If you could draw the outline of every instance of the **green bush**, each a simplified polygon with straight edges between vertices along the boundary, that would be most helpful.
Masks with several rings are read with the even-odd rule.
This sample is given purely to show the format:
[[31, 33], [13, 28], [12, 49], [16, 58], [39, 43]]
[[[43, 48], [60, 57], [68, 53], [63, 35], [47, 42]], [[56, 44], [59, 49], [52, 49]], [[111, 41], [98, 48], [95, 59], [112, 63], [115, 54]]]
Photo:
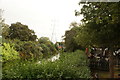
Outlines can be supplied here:
[[61, 71], [62, 69], [64, 74], [62, 75], [65, 76], [73, 78], [89, 78], [90, 76], [90, 71], [88, 66], [89, 64], [89, 62], [86, 56], [83, 51], [81, 51], [77, 50], [77, 51], [69, 53], [65, 53], [61, 54], [60, 61], [59, 59], [60, 63]]
[[24, 59], [31, 59], [32, 58], [37, 59], [42, 58], [42, 55], [43, 57], [41, 50], [42, 52], [42, 49], [38, 44], [36, 41], [21, 41], [16, 39], [14, 40], [10, 40], [9, 43], [14, 43], [15, 45], [14, 46], [19, 53], [21, 58]]
[[3, 43], [2, 45], [4, 46], [0, 46], [0, 50], [2, 50], [2, 52], [0, 54], [2, 57], [2, 62], [11, 61], [9, 60], [19, 59], [20, 57], [19, 58], [19, 53], [14, 49], [13, 45], [11, 45], [8, 43]]
[[88, 62], [87, 58], [82, 51], [75, 51], [77, 52], [69, 53], [65, 53], [61, 54], [60, 59], [54, 62], [49, 61], [45, 60], [43, 60], [42, 59], [41, 64], [39, 64], [34, 62], [20, 61], [8, 63], [5, 64], [3, 70], [3, 78], [33, 78], [50, 79], [56, 78], [59, 79], [64, 79], [71, 78], [69, 79], [85, 78], [90, 78], [90, 71], [88, 67]]

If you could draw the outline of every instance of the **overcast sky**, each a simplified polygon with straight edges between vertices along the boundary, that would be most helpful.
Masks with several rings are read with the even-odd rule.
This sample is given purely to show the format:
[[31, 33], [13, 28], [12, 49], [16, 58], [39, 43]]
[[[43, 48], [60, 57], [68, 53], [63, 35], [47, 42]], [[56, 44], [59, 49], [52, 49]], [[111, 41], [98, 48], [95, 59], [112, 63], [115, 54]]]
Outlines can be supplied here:
[[[69, 27], [70, 23], [75, 21], [80, 22], [80, 19], [83, 17], [75, 17], [75, 13], [73, 12], [77, 9], [80, 9], [80, 5], [79, 7], [78, 2], [81, 0], [0, 0], [0, 8], [4, 10], [4, 14], [3, 16], [5, 19], [5, 23], [9, 24], [10, 25], [11, 23], [22, 22], [20, 23], [28, 25], [30, 29], [33, 29], [38, 37], [38, 38], [43, 36], [45, 37], [49, 37], [51, 41], [52, 36], [53, 38], [52, 41], [61, 41], [61, 36], [63, 36], [66, 30], [68, 30], [70, 26]], [[54, 32], [53, 30], [54, 27]], [[52, 35], [53, 32], [53, 36]]]

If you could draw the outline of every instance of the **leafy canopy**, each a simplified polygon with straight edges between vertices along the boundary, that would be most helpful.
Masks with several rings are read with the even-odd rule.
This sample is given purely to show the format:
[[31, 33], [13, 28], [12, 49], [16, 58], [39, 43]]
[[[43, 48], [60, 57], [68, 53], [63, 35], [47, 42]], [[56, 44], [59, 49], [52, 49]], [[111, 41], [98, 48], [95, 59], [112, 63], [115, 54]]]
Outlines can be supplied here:
[[82, 11], [78, 11], [77, 10], [76, 15], [78, 15], [78, 16], [82, 14], [84, 16], [83, 20], [82, 18], [83, 26], [81, 26], [81, 30], [82, 29], [79, 33], [78, 31], [78, 36], [76, 36], [76, 42], [78, 42], [80, 44], [84, 43], [84, 42], [86, 43], [82, 45], [88, 45], [101, 47], [105, 47], [114, 48], [120, 46], [120, 35], [119, 33], [120, 29], [119, 25], [120, 27], [120, 6], [119, 8], [120, 2], [109, 3], [105, 2], [105, 3], [98, 2], [96, 3], [92, 2], [88, 2], [86, 3], [79, 3], [83, 5], [83, 6], [81, 10]]
[[[36, 36], [34, 31], [29, 29], [27, 25], [24, 25], [19, 22], [11, 24], [11, 26], [10, 27], [6, 27], [10, 30], [4, 29], [6, 30], [2, 32], [7, 34], [7, 35], [3, 34], [4, 37], [7, 38], [12, 39], [10, 40], [18, 39], [22, 41], [36, 41], [37, 37], [38, 36]], [[7, 32], [8, 32], [9, 33], [7, 33]]]

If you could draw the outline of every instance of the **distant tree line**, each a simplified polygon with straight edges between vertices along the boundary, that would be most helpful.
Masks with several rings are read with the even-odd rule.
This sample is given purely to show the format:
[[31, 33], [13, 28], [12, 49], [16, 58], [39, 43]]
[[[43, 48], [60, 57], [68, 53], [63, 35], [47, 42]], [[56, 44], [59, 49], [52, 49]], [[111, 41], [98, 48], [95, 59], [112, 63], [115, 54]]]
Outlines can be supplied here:
[[[42, 58], [49, 57], [53, 55], [57, 54], [57, 51], [54, 44], [48, 39], [50, 38], [45, 37], [37, 38], [37, 36], [34, 31], [34, 30], [29, 29], [29, 27], [28, 26], [23, 24], [19, 22], [14, 23], [10, 25], [10, 26], [6, 24], [3, 22], [1, 23], [2, 27], [1, 30], [2, 28], [2, 38], [1, 36], [2, 44], [1, 42], [3, 50], [5, 50], [5, 54], [4, 52], [0, 54], [3, 56], [7, 55], [6, 54], [6, 52], [12, 56], [13, 56], [11, 51], [11, 49], [13, 49], [18, 52], [19, 57], [22, 59], [34, 59], [32, 58], [37, 59]], [[9, 50], [7, 49], [6, 48], [8, 44], [10, 46]], [[4, 59], [3, 57], [4, 61], [8, 60], [9, 59]], [[6, 43], [6, 46], [3, 44]]]

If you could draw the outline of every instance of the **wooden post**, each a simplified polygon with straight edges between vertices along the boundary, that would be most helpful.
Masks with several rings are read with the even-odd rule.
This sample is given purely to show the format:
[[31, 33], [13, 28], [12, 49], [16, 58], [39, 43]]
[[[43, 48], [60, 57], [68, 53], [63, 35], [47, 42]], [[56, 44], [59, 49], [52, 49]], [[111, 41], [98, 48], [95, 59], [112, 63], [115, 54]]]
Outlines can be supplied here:
[[109, 53], [109, 68], [110, 74], [110, 78], [114, 78], [114, 62], [113, 55], [113, 51], [110, 50]]

